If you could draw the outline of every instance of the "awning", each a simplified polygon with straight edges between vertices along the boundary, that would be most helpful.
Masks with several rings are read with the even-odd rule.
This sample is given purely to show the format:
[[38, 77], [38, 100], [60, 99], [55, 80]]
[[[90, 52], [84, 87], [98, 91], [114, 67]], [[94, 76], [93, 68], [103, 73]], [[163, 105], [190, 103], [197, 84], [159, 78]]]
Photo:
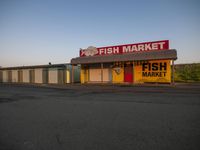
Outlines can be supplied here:
[[113, 55], [95, 56], [79, 57], [71, 59], [71, 64], [75, 64], [74, 65], [79, 64], [83, 64], [100, 63], [117, 62], [117, 61], [121, 62], [126, 61], [130, 61], [147, 60], [161, 60], [165, 59], [170, 60], [176, 60], [177, 58], [177, 52], [175, 49], [171, 49], [169, 50], [158, 50], [154, 51], [140, 52], [131, 53], [123, 54]]

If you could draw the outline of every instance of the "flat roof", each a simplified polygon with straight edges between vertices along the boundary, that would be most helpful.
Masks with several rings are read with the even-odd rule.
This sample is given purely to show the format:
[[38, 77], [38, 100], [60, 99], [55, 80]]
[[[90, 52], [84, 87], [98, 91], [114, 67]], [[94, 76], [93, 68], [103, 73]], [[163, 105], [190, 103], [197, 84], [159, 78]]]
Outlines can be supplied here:
[[130, 61], [147, 60], [161, 60], [165, 59], [172, 60], [176, 60], [177, 58], [177, 51], [174, 49], [170, 49], [168, 50], [160, 50], [150, 51], [142, 52], [138, 52], [123, 54], [111, 55], [97, 56], [93, 56], [79, 57], [71, 59], [71, 64], [75, 65], [78, 64], [83, 64], [100, 63], [114, 62], [121, 61]]
[[70, 63], [67, 63], [63, 64], [57, 64], [43, 65], [39, 65], [27, 66], [23, 66], [9, 67], [4, 67], [0, 68], [0, 70], [11, 70], [24, 69], [28, 69], [43, 68], [51, 68], [62, 67], [66, 67], [68, 65], [72, 65]]

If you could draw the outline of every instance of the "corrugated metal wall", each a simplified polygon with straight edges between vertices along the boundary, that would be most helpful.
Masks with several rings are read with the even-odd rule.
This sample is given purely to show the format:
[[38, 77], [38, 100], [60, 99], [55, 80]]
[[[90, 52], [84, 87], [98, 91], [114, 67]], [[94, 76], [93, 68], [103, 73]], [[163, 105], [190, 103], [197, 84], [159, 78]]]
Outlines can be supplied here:
[[18, 83], [18, 70], [12, 70], [12, 82], [16, 83], [17, 81]]

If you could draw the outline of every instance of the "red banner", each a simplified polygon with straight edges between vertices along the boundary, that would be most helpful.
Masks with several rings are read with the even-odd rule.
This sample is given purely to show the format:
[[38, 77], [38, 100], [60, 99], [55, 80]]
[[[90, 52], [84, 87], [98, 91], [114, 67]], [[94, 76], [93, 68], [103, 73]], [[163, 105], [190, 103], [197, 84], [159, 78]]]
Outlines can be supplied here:
[[168, 50], [169, 48], [169, 42], [168, 40], [164, 40], [162, 41], [158, 41], [148, 42], [132, 44], [122, 45], [115, 46], [101, 47], [98, 48], [91, 46], [86, 49], [80, 49], [80, 57], [88, 56], [105, 55], [112, 55], [119, 54], [132, 53], [142, 51], [160, 50]]

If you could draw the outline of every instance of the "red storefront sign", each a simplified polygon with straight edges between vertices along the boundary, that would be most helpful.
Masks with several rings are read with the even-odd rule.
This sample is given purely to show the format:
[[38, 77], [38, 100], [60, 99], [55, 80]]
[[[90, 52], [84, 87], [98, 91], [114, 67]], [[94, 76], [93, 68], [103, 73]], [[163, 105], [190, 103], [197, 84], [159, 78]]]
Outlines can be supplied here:
[[164, 40], [162, 41], [158, 41], [148, 42], [132, 44], [122, 45], [114, 46], [102, 47], [98, 48], [91, 46], [86, 49], [80, 49], [80, 57], [88, 56], [103, 55], [110, 55], [119, 54], [132, 53], [142, 51], [160, 50], [165, 50], [169, 49], [169, 42], [168, 40]]

